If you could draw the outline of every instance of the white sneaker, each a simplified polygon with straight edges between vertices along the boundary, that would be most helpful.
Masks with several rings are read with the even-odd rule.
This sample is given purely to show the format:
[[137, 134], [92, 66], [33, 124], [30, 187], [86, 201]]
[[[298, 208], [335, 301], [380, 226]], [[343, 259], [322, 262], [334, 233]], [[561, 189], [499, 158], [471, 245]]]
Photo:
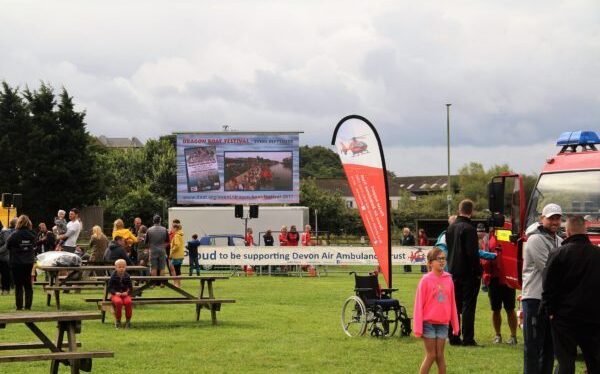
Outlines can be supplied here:
[[511, 345], [517, 345], [517, 340], [516, 336], [511, 336], [507, 342], [506, 343], [506, 344]]
[[502, 342], [502, 337], [500, 335], [496, 335], [494, 339], [493, 340], [493, 344], [501, 344]]

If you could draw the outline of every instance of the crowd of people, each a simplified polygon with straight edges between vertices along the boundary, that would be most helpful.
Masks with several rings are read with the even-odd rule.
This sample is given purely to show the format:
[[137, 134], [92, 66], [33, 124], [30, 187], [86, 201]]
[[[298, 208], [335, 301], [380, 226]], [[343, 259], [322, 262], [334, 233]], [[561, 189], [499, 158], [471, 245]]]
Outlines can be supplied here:
[[[402, 237], [401, 246], [413, 246], [417, 245], [417, 242], [409, 227], [404, 227], [402, 231]], [[429, 246], [429, 239], [424, 229], [418, 229], [418, 246]], [[423, 250], [419, 249], [418, 248], [413, 256], [413, 260], [421, 260], [421, 254], [424, 260]], [[404, 272], [408, 273], [412, 272], [412, 265], [404, 265]], [[427, 273], [428, 269], [427, 265], [421, 265], [421, 273]]]
[[14, 289], [16, 310], [31, 310], [33, 296], [32, 273], [37, 253], [58, 249], [72, 253], [76, 253], [76, 242], [81, 230], [81, 223], [79, 219], [79, 212], [76, 208], [69, 211], [69, 223], [65, 221], [66, 212], [62, 210], [58, 212], [55, 222], [54, 232], [48, 231], [44, 222], [38, 225], [39, 231], [34, 233], [32, 222], [25, 214], [11, 219], [8, 226], [0, 232], [0, 283], [2, 290], [2, 295], [9, 295], [12, 285]]
[[[526, 229], [527, 239], [523, 251], [522, 294], [524, 353], [524, 373], [573, 373], [578, 345], [581, 349], [589, 373], [598, 373], [600, 369], [600, 302], [595, 294], [595, 286], [600, 285], [600, 248], [592, 244], [586, 234], [585, 219], [579, 215], [566, 218], [566, 240], [558, 235], [563, 217], [562, 208], [556, 204], [548, 204], [543, 208], [539, 222]], [[471, 219], [474, 212], [473, 201], [466, 199], [459, 204], [458, 215], [449, 217], [449, 228], [439, 236], [433, 249], [427, 253], [425, 274], [418, 285], [414, 307], [414, 335], [423, 338], [426, 353], [420, 369], [420, 373], [427, 373], [435, 362], [440, 373], [445, 373], [444, 344], [472, 347], [480, 345], [475, 341], [475, 314], [480, 288], [488, 293], [494, 332], [493, 344], [503, 344], [501, 309], [505, 310], [510, 336], [504, 343], [517, 345], [517, 316], [515, 310], [516, 291], [507, 285], [500, 276], [500, 264], [495, 260], [499, 245], [495, 236], [489, 236], [484, 224], [474, 225]], [[115, 263], [115, 268], [108, 285], [115, 311], [115, 326], [129, 328], [131, 321], [131, 280], [126, 270], [127, 266], [136, 264], [150, 266], [150, 275], [180, 275], [186, 247], [190, 258], [189, 275], [201, 273], [198, 258], [198, 234], [192, 235], [192, 241], [184, 242], [183, 228], [178, 218], [172, 221], [170, 230], [163, 226], [160, 216], [154, 215], [151, 227], [143, 226], [141, 218], [135, 218], [129, 229], [120, 218], [114, 221], [111, 240], [104, 234], [100, 226], [93, 226], [87, 260], [91, 263]], [[51, 231], [41, 222], [36, 233], [27, 215], [12, 219], [7, 227], [0, 232], [0, 283], [3, 295], [8, 295], [14, 286], [16, 310], [30, 310], [33, 301], [32, 270], [37, 254], [55, 250], [85, 255], [76, 244], [82, 228], [78, 209], [70, 209], [67, 222], [65, 211], [59, 211]], [[276, 239], [270, 229], [263, 236], [264, 246], [273, 246], [276, 240], [283, 246], [313, 245], [310, 225], [306, 225], [301, 233], [292, 225], [282, 227]], [[414, 236], [405, 227], [403, 245], [416, 245]], [[252, 228], [247, 228], [245, 246], [255, 246]], [[419, 245], [427, 245], [426, 232], [419, 230]], [[125, 308], [125, 324], [121, 323], [122, 308]], [[174, 280], [175, 286], [180, 287], [180, 281]], [[556, 357], [559, 366], [553, 368]]]
[[[76, 254], [91, 264], [115, 264], [115, 271], [109, 283], [113, 303], [118, 311], [116, 323], [117, 327], [121, 327], [121, 306], [125, 307], [126, 313], [125, 327], [129, 327], [131, 315], [129, 294], [131, 290], [127, 278], [125, 268], [129, 265], [149, 266], [151, 275], [165, 275], [165, 268], [173, 275], [180, 275], [186, 246], [190, 256], [190, 276], [194, 270], [199, 274], [197, 234], [193, 234], [191, 242], [184, 243], [182, 226], [180, 220], [174, 219], [171, 225], [171, 230], [167, 230], [161, 223], [161, 217], [156, 214], [153, 218], [153, 225], [149, 228], [143, 225], [141, 218], [135, 218], [131, 227], [127, 229], [122, 219], [115, 220], [110, 240], [99, 225], [92, 227], [88, 251], [84, 251], [77, 244], [82, 228], [78, 209], [74, 208], [69, 211], [68, 222], [64, 210], [58, 211], [52, 230], [48, 230], [45, 223], [39, 223], [37, 233], [33, 231], [32, 223], [25, 214], [11, 220], [8, 227], [0, 231], [0, 283], [3, 295], [8, 295], [14, 287], [16, 310], [31, 310], [33, 295], [32, 284], [36, 274], [34, 267], [37, 255], [51, 251], [62, 251]], [[180, 288], [180, 281], [176, 279], [174, 285]]]
[[[523, 308], [524, 374], [574, 373], [578, 346], [582, 350], [588, 373], [600, 373], [600, 302], [595, 294], [595, 287], [600, 284], [600, 248], [592, 244], [586, 234], [585, 219], [580, 216], [569, 216], [566, 220], [566, 237], [564, 241], [558, 234], [563, 216], [561, 206], [552, 203], [544, 206], [539, 222], [526, 229], [527, 239], [523, 251], [523, 283], [521, 299]], [[493, 344], [502, 344], [501, 325], [501, 309], [505, 308], [510, 332], [509, 345], [516, 345], [517, 317], [515, 311], [515, 290], [507, 286], [499, 276], [499, 266], [494, 257], [485, 254], [497, 252], [499, 246], [494, 236], [488, 237], [484, 225], [475, 226], [471, 220], [473, 213], [473, 202], [467, 199], [460, 203], [457, 216], [449, 217], [449, 227], [440, 237], [434, 248], [427, 253], [427, 265], [430, 271], [421, 279], [417, 291], [414, 308], [415, 336], [424, 338], [425, 356], [419, 373], [428, 373], [433, 364], [437, 364], [439, 374], [446, 372], [444, 350], [446, 339], [451, 345], [480, 346], [475, 340], [475, 310], [482, 280], [489, 297], [495, 334]], [[555, 357], [559, 364], [554, 367]]]
[[[299, 233], [295, 225], [291, 225], [289, 229], [286, 225], [282, 226], [277, 239], [280, 246], [284, 247], [291, 246], [311, 246], [315, 245], [311, 235], [311, 226], [306, 224], [303, 232]], [[264, 246], [274, 246], [275, 240], [271, 229], [269, 229], [263, 235], [263, 240]], [[245, 246], [255, 246], [256, 242], [254, 241], [252, 228], [247, 228], [245, 239]], [[307, 266], [303, 265], [301, 270], [313, 272], [315, 268], [312, 266]], [[287, 266], [281, 266], [279, 270], [284, 271], [289, 270]], [[250, 268], [247, 264], [244, 268], [245, 271]]]
[[246, 169], [245, 170], [246, 164], [239, 165], [235, 164], [228, 165], [228, 172], [237, 175], [230, 178], [225, 184], [225, 191], [245, 191], [266, 190], [273, 189], [272, 184], [273, 176], [269, 162], [266, 161], [262, 163], [255, 162]]
[[[311, 246], [315, 245], [311, 235], [311, 226], [307, 224], [304, 228], [304, 232], [300, 233], [297, 230], [296, 225], [291, 225], [289, 229], [286, 225], [282, 226], [277, 239], [280, 246], [298, 246], [299, 244], [303, 246]], [[263, 236], [263, 242], [265, 246], [273, 246], [275, 242], [272, 230], [268, 229]], [[248, 246], [253, 246], [257, 245], [254, 240], [252, 228], [246, 228], [245, 245]]]

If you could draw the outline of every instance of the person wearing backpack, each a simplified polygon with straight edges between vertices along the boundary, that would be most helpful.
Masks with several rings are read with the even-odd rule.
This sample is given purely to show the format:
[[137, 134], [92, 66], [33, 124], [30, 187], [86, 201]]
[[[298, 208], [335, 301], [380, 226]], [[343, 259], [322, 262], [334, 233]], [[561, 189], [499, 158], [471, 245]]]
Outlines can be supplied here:
[[[448, 230], [444, 230], [438, 237], [434, 246], [439, 248], [443, 251], [445, 256], [447, 257], [448, 255], [448, 249], [446, 241], [446, 231]], [[456, 215], [451, 215], [448, 219], [448, 224], [450, 225], [454, 223], [456, 221], [457, 217]], [[444, 268], [444, 271], [448, 272], [448, 270], [447, 262]]]
[[35, 234], [32, 230], [32, 224], [29, 218], [25, 215], [21, 215], [17, 221], [15, 230], [10, 236], [7, 241], [7, 246], [9, 251], [10, 263], [15, 289], [15, 301], [17, 310], [30, 310], [32, 305], [33, 296], [33, 292], [31, 275], [33, 266], [35, 259]]

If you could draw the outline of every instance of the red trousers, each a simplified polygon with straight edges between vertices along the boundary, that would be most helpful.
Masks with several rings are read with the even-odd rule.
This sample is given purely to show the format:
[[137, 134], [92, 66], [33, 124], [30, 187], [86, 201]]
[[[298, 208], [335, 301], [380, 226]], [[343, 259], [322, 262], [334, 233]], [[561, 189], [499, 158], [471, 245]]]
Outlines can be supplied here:
[[111, 301], [114, 307], [115, 311], [115, 316], [116, 320], [120, 321], [122, 316], [122, 307], [125, 306], [126, 320], [130, 320], [132, 316], [132, 303], [130, 295], [123, 296], [111, 295]]

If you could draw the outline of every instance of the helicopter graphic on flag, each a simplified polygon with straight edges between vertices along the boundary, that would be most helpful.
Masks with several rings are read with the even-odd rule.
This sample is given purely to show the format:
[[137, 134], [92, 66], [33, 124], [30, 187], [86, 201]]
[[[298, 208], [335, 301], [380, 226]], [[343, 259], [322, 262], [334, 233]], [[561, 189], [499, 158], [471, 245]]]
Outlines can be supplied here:
[[368, 153], [368, 144], [364, 141], [358, 140], [367, 137], [365, 134], [361, 136], [356, 136], [351, 138], [350, 141], [345, 141], [347, 142], [340, 141], [341, 152], [345, 155], [351, 152], [352, 157], [358, 156], [365, 153]]

